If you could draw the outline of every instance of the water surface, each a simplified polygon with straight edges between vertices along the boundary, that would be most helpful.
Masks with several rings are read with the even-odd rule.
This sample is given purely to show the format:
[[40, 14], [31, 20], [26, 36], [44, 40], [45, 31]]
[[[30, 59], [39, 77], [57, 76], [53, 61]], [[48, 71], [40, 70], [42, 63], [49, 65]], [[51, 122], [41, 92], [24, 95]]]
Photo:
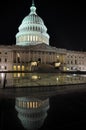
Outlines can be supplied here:
[[0, 130], [5, 130], [10, 129], [8, 130], [17, 129], [26, 130], [37, 129], [42, 130], [66, 128], [86, 128], [86, 76], [84, 75], [71, 75], [51, 74], [29, 74], [25, 73], [25, 74], [20, 73], [14, 74], [6, 74], [6, 79], [4, 79], [4, 74], [0, 74], [0, 126]]

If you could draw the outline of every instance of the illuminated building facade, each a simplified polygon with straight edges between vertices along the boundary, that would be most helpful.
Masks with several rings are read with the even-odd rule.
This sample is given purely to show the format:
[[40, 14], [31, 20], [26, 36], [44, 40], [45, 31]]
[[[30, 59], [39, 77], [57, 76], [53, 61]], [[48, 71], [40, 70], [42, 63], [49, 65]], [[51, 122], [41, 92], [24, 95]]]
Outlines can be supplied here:
[[67, 51], [66, 58], [66, 64], [67, 70], [71, 70], [72, 71], [73, 70], [86, 71], [86, 52], [72, 51]]
[[78, 70], [82, 71], [86, 71], [86, 52], [70, 51], [71, 50], [62, 49], [50, 46], [49, 43], [49, 39], [50, 37], [48, 33], [47, 34], [47, 29], [42, 19], [37, 15], [35, 5], [33, 0], [32, 2], [32, 6], [31, 6], [29, 15], [26, 16], [23, 20], [21, 24], [18, 29], [19, 31], [16, 35], [16, 45], [4, 46], [0, 46], [0, 71], [31, 71], [33, 65], [37, 69], [38, 64], [39, 62], [42, 64], [53, 64], [53, 67], [59, 68], [60, 70], [65, 71], [74, 71]]

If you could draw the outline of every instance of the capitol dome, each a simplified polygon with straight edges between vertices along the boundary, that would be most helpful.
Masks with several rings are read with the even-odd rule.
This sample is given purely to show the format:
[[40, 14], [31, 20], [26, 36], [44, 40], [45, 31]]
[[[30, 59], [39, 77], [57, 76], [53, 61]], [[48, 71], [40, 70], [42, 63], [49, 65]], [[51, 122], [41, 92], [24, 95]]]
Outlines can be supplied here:
[[25, 46], [30, 45], [34, 45], [42, 43], [44, 43], [48, 45], [49, 45], [49, 35], [48, 35], [46, 26], [44, 24], [43, 20], [38, 16], [36, 12], [36, 8], [34, 4], [34, 1], [32, 1], [32, 6], [30, 7], [30, 11], [29, 15], [26, 16], [23, 20], [21, 24], [18, 29], [19, 29], [19, 31], [16, 35], [16, 45], [20, 45]]

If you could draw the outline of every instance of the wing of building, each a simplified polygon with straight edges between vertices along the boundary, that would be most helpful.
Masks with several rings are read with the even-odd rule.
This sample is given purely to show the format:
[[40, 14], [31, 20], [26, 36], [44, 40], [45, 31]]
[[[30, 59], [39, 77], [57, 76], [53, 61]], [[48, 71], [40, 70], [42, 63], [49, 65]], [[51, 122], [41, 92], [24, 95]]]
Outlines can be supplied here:
[[49, 43], [49, 39], [50, 37], [48, 33], [47, 32], [47, 28], [45, 25], [43, 20], [38, 16], [36, 12], [36, 8], [34, 2], [32, 2], [32, 6], [30, 8], [30, 12], [22, 21], [18, 29], [18, 33], [16, 35], [16, 45], [4, 46], [1, 45], [0, 48], [0, 71], [31, 71], [35, 69], [38, 69], [38, 67], [44, 64], [48, 65], [52, 65], [53, 67], [63, 71], [78, 71], [76, 70], [82, 71], [86, 71], [86, 52], [72, 51], [64, 49], [62, 49], [50, 46]]

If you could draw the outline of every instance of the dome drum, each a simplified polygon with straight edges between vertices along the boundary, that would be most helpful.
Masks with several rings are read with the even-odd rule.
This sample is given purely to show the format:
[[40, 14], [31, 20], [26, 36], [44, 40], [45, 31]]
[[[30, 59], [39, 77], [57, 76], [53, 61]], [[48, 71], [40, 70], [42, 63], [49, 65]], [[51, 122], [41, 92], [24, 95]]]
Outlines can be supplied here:
[[45, 38], [45, 35], [42, 35], [38, 33], [35, 35], [35, 33], [30, 34], [32, 33], [28, 34], [28, 32], [24, 34], [21, 33], [20, 35], [19, 33], [16, 39], [17, 45], [23, 44], [21, 45], [26, 44], [28, 44], [29, 41], [29, 45], [33, 44], [31, 45], [42, 43], [48, 42], [46, 43], [49, 44], [48, 40], [47, 36], [48, 38], [47, 33]]

